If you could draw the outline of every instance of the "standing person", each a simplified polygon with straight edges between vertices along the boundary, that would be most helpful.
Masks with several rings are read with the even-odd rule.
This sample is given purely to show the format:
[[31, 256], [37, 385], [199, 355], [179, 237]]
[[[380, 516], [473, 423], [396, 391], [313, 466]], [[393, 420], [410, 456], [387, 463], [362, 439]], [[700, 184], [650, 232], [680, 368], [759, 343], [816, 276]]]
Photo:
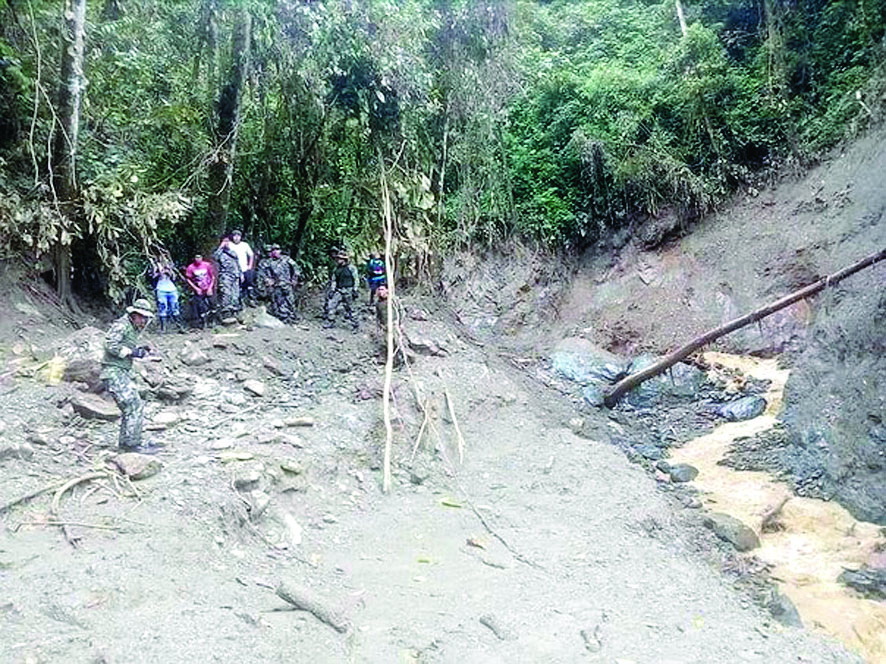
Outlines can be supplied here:
[[167, 331], [167, 323], [171, 320], [177, 322], [181, 331], [182, 327], [179, 308], [179, 291], [174, 281], [176, 277], [176, 272], [170, 261], [164, 261], [155, 268], [154, 273], [156, 298], [158, 307], [158, 313], [161, 334]]
[[269, 313], [284, 322], [291, 323], [297, 321], [297, 315], [295, 310], [294, 291], [300, 275], [297, 264], [288, 256], [282, 256], [280, 245], [274, 244], [269, 247], [270, 257], [263, 259], [258, 268], [258, 285], [268, 296], [270, 300]]
[[348, 254], [341, 250], [336, 256], [336, 265], [331, 274], [324, 306], [324, 327], [329, 328], [333, 326], [333, 317], [340, 305], [344, 308], [346, 318], [350, 321], [352, 328], [356, 333], [359, 326], [353, 314], [351, 303], [357, 299], [358, 295], [357, 291], [358, 277], [357, 271], [354, 266], [350, 264]]
[[115, 321], [110, 327], [105, 339], [101, 378], [107, 391], [110, 392], [122, 413], [118, 445], [121, 451], [153, 451], [155, 444], [141, 443], [144, 407], [132, 376], [133, 358], [144, 358], [150, 351], [149, 346], [137, 345], [138, 336], [154, 315], [149, 302], [143, 298], [139, 298], [126, 308], [126, 314]]
[[237, 256], [241, 271], [240, 284], [240, 292], [241, 298], [245, 299], [247, 305], [254, 306], [255, 301], [254, 284], [254, 274], [255, 255], [248, 243], [242, 241], [242, 232], [239, 230], [233, 230], [230, 235], [230, 246]]
[[212, 307], [212, 300], [216, 283], [215, 272], [211, 263], [204, 260], [202, 254], [196, 254], [192, 263], [186, 268], [185, 277], [187, 282], [193, 293], [192, 305], [195, 320], [199, 321], [200, 328], [205, 328], [209, 312]]
[[366, 265], [366, 278], [369, 289], [369, 305], [371, 308], [379, 287], [386, 284], [386, 271], [384, 261], [378, 253], [372, 253], [369, 260]]
[[241, 270], [238, 255], [232, 248], [231, 239], [225, 236], [213, 255], [218, 263], [218, 288], [220, 301], [219, 305], [220, 313], [223, 319], [232, 318], [241, 309], [240, 298]]

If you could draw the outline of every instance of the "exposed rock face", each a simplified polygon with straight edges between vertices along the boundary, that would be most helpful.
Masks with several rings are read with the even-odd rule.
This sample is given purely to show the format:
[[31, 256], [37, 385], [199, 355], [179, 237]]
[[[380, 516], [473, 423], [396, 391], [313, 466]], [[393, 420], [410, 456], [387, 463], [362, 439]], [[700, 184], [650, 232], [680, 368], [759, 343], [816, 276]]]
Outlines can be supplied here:
[[782, 463], [791, 473], [798, 491], [806, 486], [806, 492], [836, 499], [857, 518], [886, 525], [886, 362], [886, 291], [882, 288], [886, 277], [886, 265], [873, 267], [845, 282], [845, 291], [824, 306], [813, 328], [810, 345], [795, 357], [795, 366], [786, 386], [784, 419], [788, 426], [788, 445]]

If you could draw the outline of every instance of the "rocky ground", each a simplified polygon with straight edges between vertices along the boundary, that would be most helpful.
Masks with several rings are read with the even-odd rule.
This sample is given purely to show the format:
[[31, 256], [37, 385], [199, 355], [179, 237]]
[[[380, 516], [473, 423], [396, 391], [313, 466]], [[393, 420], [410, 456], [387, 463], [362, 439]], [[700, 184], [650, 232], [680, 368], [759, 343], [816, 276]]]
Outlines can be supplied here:
[[[460, 317], [428, 300], [408, 299], [406, 329], [416, 356], [394, 378], [393, 491], [380, 491], [384, 435], [381, 417], [382, 374], [368, 316], [359, 335], [343, 329], [325, 331], [313, 320], [281, 330], [244, 325], [185, 335], [151, 336], [156, 353], [138, 366], [148, 403], [149, 435], [167, 445], [141, 479], [125, 478], [126, 460], [115, 459], [116, 423], [97, 418], [88, 365], [70, 360], [88, 357], [101, 333], [56, 326], [26, 293], [16, 293], [16, 303], [6, 303], [0, 409], [3, 414], [0, 505], [49, 486], [52, 490], [4, 511], [0, 536], [0, 662], [292, 661], [521, 662], [849, 662], [858, 660], [831, 641], [776, 621], [771, 605], [779, 604], [761, 569], [706, 527], [696, 500], [643, 452], [665, 432], [684, 438], [692, 425], [642, 419], [643, 407], [608, 414], [586, 405], [541, 356], [473, 333]], [[292, 594], [315, 612], [296, 611], [274, 591]], [[686, 409], [702, 426], [711, 416], [687, 405]], [[66, 480], [89, 477], [63, 493], [58, 490]]]

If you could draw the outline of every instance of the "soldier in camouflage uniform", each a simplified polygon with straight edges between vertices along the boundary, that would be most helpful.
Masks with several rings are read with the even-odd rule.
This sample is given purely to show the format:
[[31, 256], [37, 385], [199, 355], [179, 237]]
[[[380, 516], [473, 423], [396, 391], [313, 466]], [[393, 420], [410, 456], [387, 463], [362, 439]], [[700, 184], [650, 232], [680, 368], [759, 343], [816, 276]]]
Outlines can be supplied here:
[[151, 445], [143, 445], [141, 439], [144, 407], [131, 373], [134, 358], [143, 358], [149, 353], [149, 347], [137, 345], [138, 335], [154, 315], [149, 302], [144, 299], [136, 299], [132, 306], [127, 307], [126, 314], [114, 322], [106, 335], [101, 377], [106, 389], [111, 393], [122, 413], [119, 440], [119, 448], [124, 451], [150, 451]]
[[268, 297], [270, 302], [269, 313], [286, 323], [291, 323], [297, 321], [297, 315], [295, 310], [294, 291], [300, 274], [296, 263], [290, 257], [282, 255], [280, 245], [274, 244], [269, 247], [270, 256], [262, 261], [258, 270], [258, 284], [263, 294]]
[[220, 315], [224, 318], [232, 317], [241, 310], [240, 297], [241, 270], [238, 256], [231, 247], [229, 238], [225, 236], [213, 255], [218, 263], [218, 280], [219, 304]]
[[346, 317], [350, 322], [354, 331], [358, 331], [358, 325], [353, 313], [352, 304], [358, 297], [357, 287], [359, 279], [356, 268], [349, 263], [349, 258], [346, 252], [341, 251], [336, 256], [336, 265], [331, 274], [324, 306], [324, 327], [329, 328], [333, 326], [333, 318], [340, 305], [344, 309]]

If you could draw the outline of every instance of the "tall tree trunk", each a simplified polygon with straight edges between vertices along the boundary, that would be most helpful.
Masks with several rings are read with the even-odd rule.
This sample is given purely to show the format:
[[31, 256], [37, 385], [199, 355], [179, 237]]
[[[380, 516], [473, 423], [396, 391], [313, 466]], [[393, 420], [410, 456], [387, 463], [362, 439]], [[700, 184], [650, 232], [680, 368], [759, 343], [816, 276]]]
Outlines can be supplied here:
[[230, 202], [242, 93], [247, 71], [251, 41], [251, 15], [244, 9], [235, 28], [233, 38], [233, 56], [228, 79], [220, 93], [217, 108], [216, 151], [212, 162], [209, 167], [209, 201], [210, 227], [217, 236], [225, 232]]
[[687, 34], [688, 29], [686, 23], [681, 0], [675, 0], [677, 14], [682, 35], [684, 38]]
[[74, 203], [77, 189], [76, 172], [76, 161], [82, 94], [86, 83], [83, 68], [85, 32], [86, 0], [64, 0], [64, 10], [65, 28], [62, 34], [62, 45], [59, 86], [56, 101], [56, 114], [58, 123], [55, 128], [52, 156], [52, 175], [54, 194], [60, 209], [68, 221], [67, 227], [63, 228], [56, 239], [53, 254], [57, 294], [62, 302], [76, 309], [71, 290], [71, 243], [73, 234], [70, 229], [76, 226]]

